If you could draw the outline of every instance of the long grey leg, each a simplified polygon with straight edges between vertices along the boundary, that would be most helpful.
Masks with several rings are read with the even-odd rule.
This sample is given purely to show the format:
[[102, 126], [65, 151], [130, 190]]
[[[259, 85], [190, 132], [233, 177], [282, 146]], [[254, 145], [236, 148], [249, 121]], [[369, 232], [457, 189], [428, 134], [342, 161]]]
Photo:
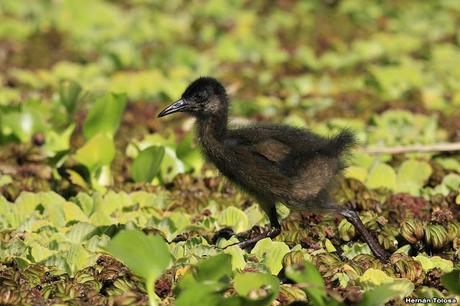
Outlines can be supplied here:
[[270, 223], [270, 230], [259, 235], [255, 237], [238, 243], [233, 244], [231, 245], [236, 245], [240, 247], [241, 248], [245, 248], [251, 246], [255, 244], [260, 240], [265, 238], [269, 238], [273, 239], [281, 233], [281, 227], [278, 221], [277, 216], [276, 208], [274, 204], [274, 202], [267, 211], [266, 210]]
[[340, 207], [339, 213], [343, 216], [357, 229], [376, 257], [383, 261], [387, 260], [389, 256], [387, 252], [384, 250], [373, 236], [366, 228], [360, 219], [358, 214], [353, 210], [344, 207]]

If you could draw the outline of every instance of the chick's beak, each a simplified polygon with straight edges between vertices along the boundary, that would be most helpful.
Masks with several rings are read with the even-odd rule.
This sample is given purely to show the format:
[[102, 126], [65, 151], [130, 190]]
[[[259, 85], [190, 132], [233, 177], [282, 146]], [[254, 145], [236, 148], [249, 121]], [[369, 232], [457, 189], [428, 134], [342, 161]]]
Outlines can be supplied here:
[[186, 100], [182, 99], [180, 99], [167, 107], [162, 111], [158, 114], [158, 117], [162, 117], [173, 113], [182, 111], [183, 110], [188, 106], [188, 102]]

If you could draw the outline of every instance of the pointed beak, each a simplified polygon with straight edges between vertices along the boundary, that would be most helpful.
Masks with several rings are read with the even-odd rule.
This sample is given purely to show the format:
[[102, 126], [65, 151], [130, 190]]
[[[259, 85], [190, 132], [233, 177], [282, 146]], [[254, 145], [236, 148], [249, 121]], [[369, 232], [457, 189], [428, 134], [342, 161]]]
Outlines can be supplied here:
[[188, 102], [186, 100], [182, 99], [180, 99], [169, 106], [167, 107], [162, 111], [158, 114], [158, 117], [162, 117], [173, 113], [182, 111], [184, 109], [188, 106]]

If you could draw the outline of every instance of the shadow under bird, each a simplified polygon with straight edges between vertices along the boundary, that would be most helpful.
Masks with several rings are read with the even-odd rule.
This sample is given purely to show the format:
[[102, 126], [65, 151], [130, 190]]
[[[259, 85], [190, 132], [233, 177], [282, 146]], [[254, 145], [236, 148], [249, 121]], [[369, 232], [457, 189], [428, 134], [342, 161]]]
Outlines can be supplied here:
[[206, 158], [215, 165], [224, 176], [255, 198], [270, 220], [270, 230], [255, 237], [237, 244], [242, 248], [255, 244], [258, 240], [268, 237], [273, 238], [280, 234], [281, 227], [278, 221], [275, 205], [278, 200], [292, 210], [338, 213], [345, 217], [360, 233], [376, 257], [382, 260], [388, 259], [388, 254], [367, 230], [354, 210], [338, 205], [330, 198], [329, 191], [335, 177], [344, 168], [343, 155], [355, 144], [355, 137], [350, 131], [345, 129], [332, 138], [326, 138], [305, 130], [277, 124], [256, 124], [236, 129], [228, 129], [228, 117], [229, 99], [223, 85], [214, 78], [201, 77], [190, 84], [183, 93], [181, 99], [164, 109], [157, 117], [162, 117], [177, 112], [183, 112], [196, 117], [198, 138]]

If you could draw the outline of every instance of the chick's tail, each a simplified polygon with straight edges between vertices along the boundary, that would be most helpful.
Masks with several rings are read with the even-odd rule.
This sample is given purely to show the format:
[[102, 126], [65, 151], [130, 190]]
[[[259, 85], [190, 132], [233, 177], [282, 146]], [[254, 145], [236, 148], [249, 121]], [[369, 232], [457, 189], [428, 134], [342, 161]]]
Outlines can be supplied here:
[[355, 134], [349, 129], [342, 129], [338, 134], [331, 138], [328, 144], [326, 149], [329, 153], [331, 155], [336, 156], [341, 154], [346, 153], [357, 144], [357, 139]]

